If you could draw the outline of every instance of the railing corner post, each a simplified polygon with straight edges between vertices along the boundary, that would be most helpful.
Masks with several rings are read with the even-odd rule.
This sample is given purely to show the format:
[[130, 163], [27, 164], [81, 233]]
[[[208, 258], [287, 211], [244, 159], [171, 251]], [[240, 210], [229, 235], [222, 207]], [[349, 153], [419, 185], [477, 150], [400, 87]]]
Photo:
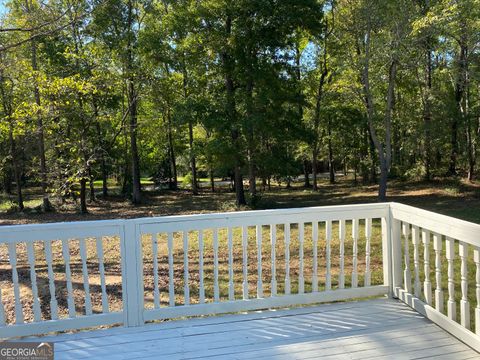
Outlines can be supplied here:
[[388, 295], [390, 298], [393, 297], [392, 274], [391, 275], [392, 270], [391, 261], [391, 242], [390, 219], [390, 215], [388, 215], [381, 219], [382, 243], [383, 267], [384, 285], [387, 285], [389, 289]]
[[391, 263], [392, 269], [392, 286], [394, 291], [397, 288], [402, 287], [403, 283], [402, 253], [401, 232], [401, 220], [395, 219], [392, 214], [392, 210], [390, 207], [390, 215], [391, 237], [391, 249], [392, 259]]
[[389, 288], [389, 297], [394, 297], [395, 295], [394, 291], [396, 287], [400, 287], [402, 279], [402, 262], [400, 231], [400, 221], [394, 218], [392, 215], [391, 203], [389, 203], [388, 215], [382, 219], [382, 242], [383, 262], [384, 282]]
[[143, 283], [143, 266], [141, 242], [141, 237], [138, 224], [131, 220], [124, 220], [123, 231], [121, 242], [122, 283], [122, 294], [124, 318], [124, 325], [128, 327], [140, 326], [144, 324], [143, 313], [144, 308]]

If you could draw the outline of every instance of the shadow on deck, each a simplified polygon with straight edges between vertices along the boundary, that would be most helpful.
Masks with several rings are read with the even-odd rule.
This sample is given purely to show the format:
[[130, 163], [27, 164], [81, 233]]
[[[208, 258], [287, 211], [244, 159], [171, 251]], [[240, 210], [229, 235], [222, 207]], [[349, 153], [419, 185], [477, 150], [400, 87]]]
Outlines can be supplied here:
[[135, 328], [118, 328], [46, 337], [41, 340], [55, 342], [55, 359], [242, 359], [371, 359], [376, 358], [393, 359], [472, 359], [480, 357], [478, 353], [399, 301], [388, 299], [376, 299], [364, 301], [338, 303], [292, 309], [259, 311], [235, 315], [229, 315], [150, 324]]

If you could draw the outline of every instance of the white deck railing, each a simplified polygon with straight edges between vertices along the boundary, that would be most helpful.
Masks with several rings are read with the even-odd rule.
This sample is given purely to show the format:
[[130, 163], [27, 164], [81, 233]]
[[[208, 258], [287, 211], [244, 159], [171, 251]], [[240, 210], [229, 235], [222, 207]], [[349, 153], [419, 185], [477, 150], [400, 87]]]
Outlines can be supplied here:
[[[394, 295], [461, 340], [480, 351], [480, 225], [400, 204], [393, 203], [391, 207], [391, 221]], [[469, 287], [469, 279], [475, 279], [473, 283]], [[430, 281], [433, 274], [434, 282]], [[471, 319], [472, 309], [474, 313]]]
[[[470, 331], [470, 312], [474, 298], [476, 332], [480, 333], [480, 226], [397, 203], [336, 206], [123, 220], [11, 226], [0, 227], [0, 338], [6, 338], [114, 324], [137, 327], [148, 321], [343, 300], [388, 294], [399, 298], [475, 348], [480, 349], [480, 337]], [[476, 265], [476, 294], [469, 293], [468, 280], [469, 263]], [[435, 291], [432, 295], [431, 268], [435, 273]], [[455, 262], [460, 261], [461, 274], [455, 274]], [[445, 287], [449, 290], [446, 307], [443, 300]], [[461, 299], [456, 298], [460, 275]], [[445, 247], [447, 263], [441, 263]], [[473, 247], [473, 259], [469, 255], [468, 247]], [[425, 257], [420, 260], [420, 249]], [[460, 317], [456, 317], [458, 305]]]

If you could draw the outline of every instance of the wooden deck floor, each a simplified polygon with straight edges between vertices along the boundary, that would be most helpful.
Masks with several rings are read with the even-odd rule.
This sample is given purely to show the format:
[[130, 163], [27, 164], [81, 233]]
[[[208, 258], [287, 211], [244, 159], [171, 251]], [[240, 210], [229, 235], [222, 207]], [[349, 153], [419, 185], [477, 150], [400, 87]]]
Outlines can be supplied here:
[[480, 359], [479, 354], [400, 302], [394, 300], [378, 299], [366, 301], [340, 303], [294, 309], [212, 317], [153, 324], [138, 328], [117, 328], [48, 337], [42, 339], [55, 342], [55, 359], [247, 359], [417, 359]]

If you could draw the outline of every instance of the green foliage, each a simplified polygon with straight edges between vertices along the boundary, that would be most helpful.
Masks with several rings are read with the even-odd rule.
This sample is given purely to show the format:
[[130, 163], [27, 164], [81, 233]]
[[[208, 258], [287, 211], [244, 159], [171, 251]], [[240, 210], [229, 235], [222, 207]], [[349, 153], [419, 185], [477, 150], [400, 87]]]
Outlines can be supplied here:
[[[319, 172], [326, 171], [328, 162], [337, 170], [352, 170], [366, 181], [374, 181], [379, 164], [379, 152], [372, 143], [365, 102], [363, 72], [366, 56], [366, 30], [372, 31], [369, 53], [369, 84], [373, 107], [373, 125], [380, 140], [392, 143], [391, 176], [404, 179], [427, 177], [442, 176], [449, 171], [454, 157], [457, 174], [466, 176], [470, 169], [476, 172], [478, 154], [480, 101], [480, 5], [479, 0], [407, 2], [285, 0], [271, 1], [249, 0], [162, 0], [62, 1], [12, 0], [7, 2], [9, 12], [1, 19], [0, 46], [0, 174], [12, 184], [14, 164], [19, 165], [23, 185], [38, 184], [41, 178], [38, 123], [42, 122], [49, 193], [76, 196], [75, 184], [102, 179], [116, 179], [125, 194], [132, 188], [132, 161], [137, 155], [142, 175], [173, 188], [183, 175], [183, 186], [191, 186], [194, 174], [232, 179], [235, 170], [253, 182], [273, 179], [284, 183], [312, 169], [314, 153]], [[386, 96], [392, 59], [397, 60], [391, 124], [386, 126]], [[250, 204], [258, 202], [259, 195], [252, 190]], [[138, 151], [134, 155], [133, 138], [137, 141]], [[131, 113], [132, 102], [136, 105], [134, 117]]]

